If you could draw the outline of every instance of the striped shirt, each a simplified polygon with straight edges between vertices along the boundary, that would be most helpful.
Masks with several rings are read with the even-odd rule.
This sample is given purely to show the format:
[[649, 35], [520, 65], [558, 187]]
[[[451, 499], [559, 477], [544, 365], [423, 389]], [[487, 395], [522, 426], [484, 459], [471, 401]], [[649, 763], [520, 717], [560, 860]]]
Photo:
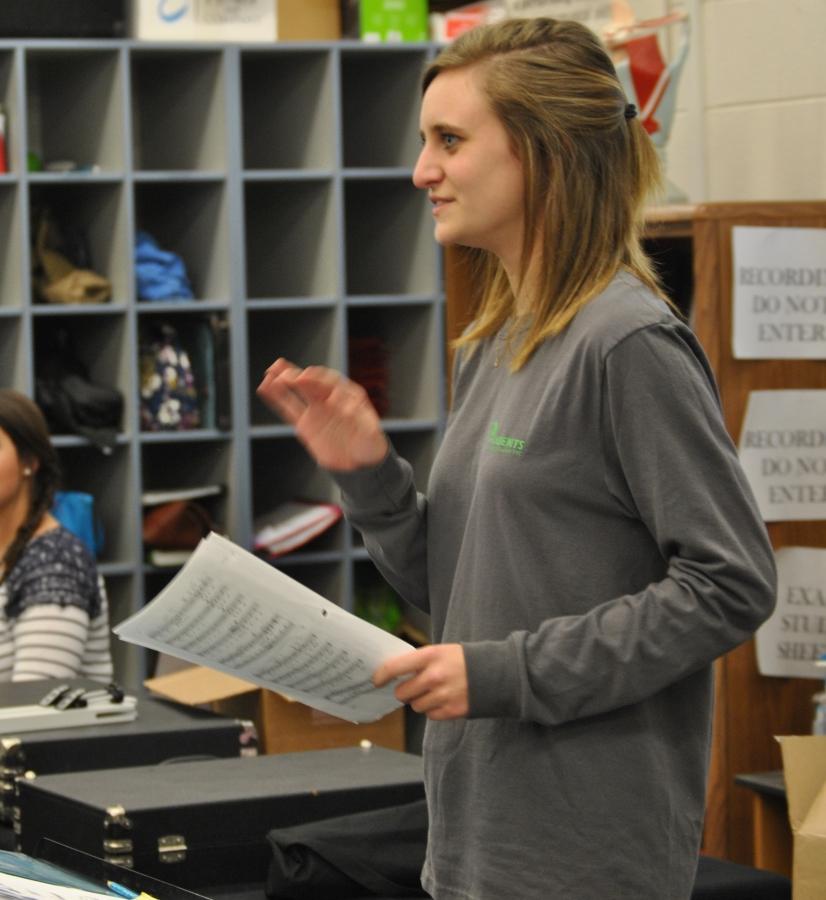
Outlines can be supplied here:
[[97, 573], [95, 562], [81, 541], [65, 528], [59, 527], [32, 539], [0, 588], [0, 682], [79, 677], [108, 682], [114, 677], [110, 646], [108, 603], [103, 579]]

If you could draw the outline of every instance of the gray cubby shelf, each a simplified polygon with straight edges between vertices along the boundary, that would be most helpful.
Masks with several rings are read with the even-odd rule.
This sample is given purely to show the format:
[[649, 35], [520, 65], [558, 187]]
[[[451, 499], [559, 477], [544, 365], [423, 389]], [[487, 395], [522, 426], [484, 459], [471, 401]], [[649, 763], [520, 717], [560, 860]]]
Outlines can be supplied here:
[[[255, 389], [266, 367], [279, 355], [360, 375], [364, 342], [379, 342], [387, 380], [382, 417], [396, 448], [411, 461], [423, 487], [445, 424], [442, 265], [426, 203], [410, 181], [418, 150], [419, 79], [435, 48], [428, 44], [366, 46], [357, 42], [266, 44], [148, 44], [124, 40], [0, 40], [0, 103], [5, 111], [8, 171], [0, 174], [0, 383], [35, 395], [36, 378], [57, 331], [64, 330], [95, 381], [117, 387], [124, 396], [124, 413], [116, 445], [107, 456], [76, 435], [54, 434], [69, 487], [93, 493], [106, 537], [99, 563], [107, 583], [114, 623], [137, 610], [167, 584], [175, 571], [146, 564], [141, 537], [142, 491], [219, 482], [225, 490], [208, 504], [215, 521], [240, 546], [251, 546], [254, 517], [292, 497], [334, 501], [338, 493], [330, 476], [314, 466], [289, 427], [255, 397]], [[228, 332], [230, 425], [183, 432], [141, 431], [139, 392], [141, 335], [156, 322], [166, 321], [182, 331], [209, 317]], [[111, 280], [112, 296], [105, 304], [71, 306], [42, 304], [31, 289], [32, 231], [44, 206], [82, 231], [92, 268]], [[342, 520], [324, 535], [273, 564], [349, 610], [356, 607], [356, 593], [380, 581], [357, 534]], [[137, 298], [133, 257], [137, 231], [144, 230], [185, 260], [195, 299], [149, 303]], [[148, 674], [154, 655], [114, 641], [118, 677], [134, 682]], [[53, 171], [69, 162], [78, 171]]]

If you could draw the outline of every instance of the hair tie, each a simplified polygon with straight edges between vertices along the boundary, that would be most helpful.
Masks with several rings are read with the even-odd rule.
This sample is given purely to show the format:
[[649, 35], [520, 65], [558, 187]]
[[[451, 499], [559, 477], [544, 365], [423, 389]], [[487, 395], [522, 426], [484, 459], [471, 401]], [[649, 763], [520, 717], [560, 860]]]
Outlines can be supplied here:
[[637, 107], [632, 103], [628, 103], [625, 108], [624, 112], [624, 116], [626, 120], [631, 120], [637, 116]]

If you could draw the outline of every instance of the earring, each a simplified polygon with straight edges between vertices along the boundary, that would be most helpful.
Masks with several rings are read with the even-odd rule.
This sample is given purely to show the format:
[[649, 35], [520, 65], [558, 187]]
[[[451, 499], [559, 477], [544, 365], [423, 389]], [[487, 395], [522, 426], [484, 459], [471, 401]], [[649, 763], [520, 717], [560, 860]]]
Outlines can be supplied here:
[[23, 469], [23, 473], [25, 477], [30, 477], [32, 474], [32, 470], [30, 467], [26, 467]]

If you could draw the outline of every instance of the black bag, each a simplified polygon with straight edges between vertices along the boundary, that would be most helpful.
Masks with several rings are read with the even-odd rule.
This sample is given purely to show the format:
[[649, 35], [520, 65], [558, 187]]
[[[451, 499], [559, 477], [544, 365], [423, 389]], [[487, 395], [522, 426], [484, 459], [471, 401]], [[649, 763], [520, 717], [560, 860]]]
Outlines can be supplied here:
[[123, 411], [123, 396], [117, 389], [98, 384], [90, 380], [85, 366], [70, 347], [67, 333], [62, 329], [56, 334], [53, 346], [38, 361], [39, 370], [36, 379], [36, 399], [52, 430], [59, 433], [69, 432], [82, 435], [106, 454], [110, 454], [115, 446]]
[[406, 804], [305, 823], [291, 827], [271, 830], [267, 836], [273, 852], [266, 887], [267, 896], [279, 900], [344, 900], [348, 898], [383, 897], [411, 898], [428, 896], [421, 887], [420, 874], [424, 862], [428, 827], [426, 801], [421, 799]]

